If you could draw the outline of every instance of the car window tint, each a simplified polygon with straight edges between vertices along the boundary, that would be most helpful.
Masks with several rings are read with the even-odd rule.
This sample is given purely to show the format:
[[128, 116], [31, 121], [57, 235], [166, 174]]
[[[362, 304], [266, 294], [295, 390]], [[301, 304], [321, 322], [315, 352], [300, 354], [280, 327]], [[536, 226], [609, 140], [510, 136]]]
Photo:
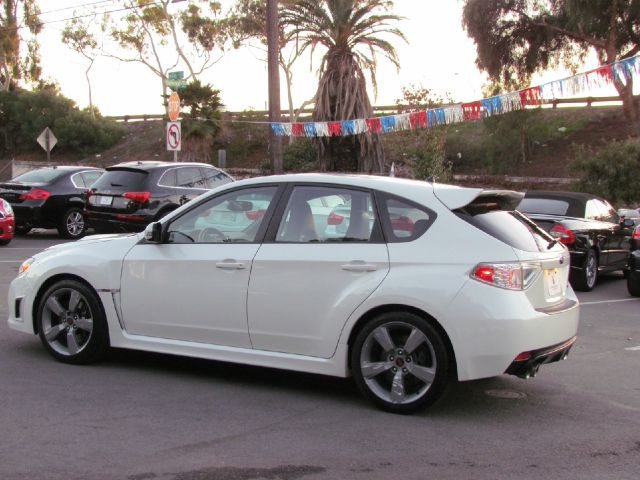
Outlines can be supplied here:
[[86, 187], [90, 187], [100, 178], [103, 173], [104, 172], [98, 171], [93, 171], [89, 172], [82, 172], [82, 176], [84, 180]]
[[615, 210], [608, 202], [601, 200], [596, 200], [598, 207], [600, 211], [600, 220], [613, 223], [619, 223], [619, 218]]
[[66, 172], [63, 170], [52, 168], [44, 168], [30, 171], [17, 176], [12, 181], [23, 183], [42, 183], [44, 184], [49, 183], [64, 175]]
[[183, 215], [171, 223], [168, 228], [168, 243], [254, 243], [256, 239], [266, 213], [276, 193], [276, 187], [260, 187], [238, 190], [222, 194], [206, 201]]
[[276, 242], [292, 242], [299, 243], [322, 242], [368, 242], [371, 238], [376, 219], [372, 196], [369, 192], [365, 192], [337, 187], [313, 187], [301, 186], [294, 188], [283, 215], [276, 237]]
[[73, 184], [76, 188], [86, 188], [86, 186], [84, 178], [83, 178], [81, 173], [78, 173], [71, 176], [71, 180]]
[[199, 167], [181, 167], [176, 170], [176, 186], [184, 188], [197, 188], [201, 189], [205, 188], [205, 182]]
[[586, 201], [585, 219], [590, 219], [597, 220], [601, 216], [601, 212], [598, 204], [596, 200], [594, 199]]
[[141, 170], [117, 169], [108, 170], [92, 185], [92, 189], [101, 190], [125, 189], [132, 191], [140, 191], [144, 189], [145, 180], [149, 174], [145, 171]]
[[389, 197], [384, 200], [381, 215], [384, 215], [383, 222], [387, 226], [388, 236], [388, 241], [393, 242], [412, 241], [422, 236], [433, 222], [434, 218], [432, 213], [426, 209], [417, 206], [396, 198]]
[[219, 186], [230, 182], [231, 180], [225, 173], [219, 170], [211, 168], [202, 168], [205, 183], [205, 187], [212, 189]]
[[176, 170], [178, 169], [173, 168], [164, 172], [158, 183], [159, 185], [163, 186], [174, 187], [177, 185], [176, 182]]
[[539, 198], [524, 197], [516, 209], [524, 213], [542, 214], [553, 215], [559, 215], [561, 216], [566, 215], [569, 208], [569, 202], [563, 200]]

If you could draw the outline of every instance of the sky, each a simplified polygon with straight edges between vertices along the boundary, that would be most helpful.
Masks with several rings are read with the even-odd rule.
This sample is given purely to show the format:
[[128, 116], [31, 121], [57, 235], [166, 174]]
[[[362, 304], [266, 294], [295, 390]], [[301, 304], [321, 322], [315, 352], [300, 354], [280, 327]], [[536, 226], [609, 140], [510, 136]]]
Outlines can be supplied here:
[[[395, 0], [394, 13], [404, 18], [398, 25], [407, 38], [406, 43], [399, 39], [394, 40], [402, 68], [398, 70], [380, 55], [377, 74], [378, 92], [377, 97], [370, 91], [371, 102], [376, 105], [391, 105], [402, 96], [402, 88], [412, 85], [426, 87], [441, 95], [449, 92], [455, 101], [470, 101], [482, 98], [481, 89], [486, 77], [475, 67], [476, 52], [474, 43], [467, 36], [461, 25], [462, 0]], [[99, 56], [90, 72], [94, 103], [104, 115], [128, 115], [162, 113], [160, 79], [140, 63], [129, 63]], [[75, 100], [80, 107], [88, 106], [88, 90], [85, 75], [87, 60], [61, 43], [60, 35], [65, 24], [62, 20], [73, 16], [74, 8], [97, 0], [39, 0], [43, 21], [48, 22], [40, 36], [43, 76], [55, 79], [59, 84], [64, 95]], [[267, 108], [267, 69], [264, 54], [257, 48], [242, 47], [225, 53], [221, 60], [201, 76], [201, 80], [219, 90], [226, 110], [239, 111], [248, 109], [263, 110]], [[316, 69], [319, 65], [321, 56], [317, 51], [312, 60], [309, 56], [301, 58], [296, 65], [293, 80], [294, 107], [299, 107], [302, 102], [313, 97], [317, 83]], [[101, 8], [116, 9], [122, 4], [119, 0], [107, 0], [98, 4]], [[287, 107], [284, 77], [281, 72], [281, 102], [283, 110]], [[566, 72], [551, 72], [540, 79], [547, 81], [566, 76]], [[175, 11], [184, 8], [185, 2], [171, 6]], [[222, 0], [223, 6], [231, 6], [233, 0]], [[173, 70], [185, 70], [184, 66], [179, 65]]]

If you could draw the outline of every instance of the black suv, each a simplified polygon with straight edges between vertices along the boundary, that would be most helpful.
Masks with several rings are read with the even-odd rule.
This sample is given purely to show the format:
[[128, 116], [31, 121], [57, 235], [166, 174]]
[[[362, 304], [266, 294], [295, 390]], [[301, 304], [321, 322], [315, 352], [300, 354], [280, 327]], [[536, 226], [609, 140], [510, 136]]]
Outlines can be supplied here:
[[85, 213], [89, 226], [94, 227], [97, 232], [107, 232], [118, 231], [133, 232], [142, 231], [149, 222], [158, 220], [171, 211], [208, 190], [233, 181], [232, 177], [211, 165], [196, 163], [182, 163], [147, 161], [123, 163], [107, 168], [105, 173], [92, 187], [87, 193]]
[[57, 228], [60, 235], [65, 238], [76, 239], [82, 237], [86, 230], [86, 224], [83, 213], [85, 191], [103, 174], [104, 170], [96, 168], [71, 166], [56, 166], [37, 169], [22, 174], [5, 183], [0, 184], [0, 196], [10, 203], [14, 211], [17, 233], [27, 234], [32, 228]]

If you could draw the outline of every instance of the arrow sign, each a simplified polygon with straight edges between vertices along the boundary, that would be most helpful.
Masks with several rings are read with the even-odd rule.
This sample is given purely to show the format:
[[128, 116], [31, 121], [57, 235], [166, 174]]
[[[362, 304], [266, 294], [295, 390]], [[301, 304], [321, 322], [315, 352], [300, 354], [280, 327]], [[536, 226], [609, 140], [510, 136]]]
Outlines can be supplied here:
[[37, 138], [37, 141], [40, 145], [47, 153], [47, 160], [50, 161], [50, 152], [57, 143], [57, 139], [51, 130], [47, 126]]
[[167, 151], [181, 151], [181, 122], [167, 122]]

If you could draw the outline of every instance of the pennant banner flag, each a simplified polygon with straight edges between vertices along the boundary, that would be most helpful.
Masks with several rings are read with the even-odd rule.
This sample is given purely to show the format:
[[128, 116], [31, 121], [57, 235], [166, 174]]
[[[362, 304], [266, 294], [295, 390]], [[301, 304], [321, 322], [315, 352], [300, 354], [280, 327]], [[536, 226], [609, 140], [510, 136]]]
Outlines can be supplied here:
[[640, 56], [635, 56], [563, 79], [509, 93], [494, 96], [477, 101], [452, 105], [400, 114], [362, 119], [350, 119], [338, 121], [294, 123], [270, 122], [274, 135], [281, 136], [314, 137], [343, 136], [367, 133], [385, 133], [415, 129], [430, 128], [442, 125], [448, 125], [465, 121], [473, 121], [530, 107], [537, 107], [557, 99], [587, 93], [593, 89], [609, 86], [617, 82], [627, 85], [632, 80], [640, 80]]

